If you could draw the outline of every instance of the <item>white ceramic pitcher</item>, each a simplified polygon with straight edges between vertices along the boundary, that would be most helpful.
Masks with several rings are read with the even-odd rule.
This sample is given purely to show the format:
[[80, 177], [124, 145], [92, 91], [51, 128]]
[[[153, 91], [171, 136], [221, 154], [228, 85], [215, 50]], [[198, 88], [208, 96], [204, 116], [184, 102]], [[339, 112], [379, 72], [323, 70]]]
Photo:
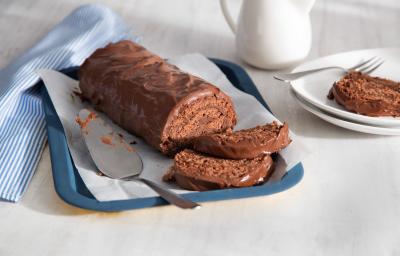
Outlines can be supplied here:
[[220, 0], [221, 8], [228, 24], [236, 36], [236, 45], [239, 56], [248, 63], [254, 66], [265, 69], [278, 69], [288, 67], [298, 63], [304, 59], [308, 54], [311, 46], [311, 26], [309, 14], [315, 0], [243, 0], [237, 24], [236, 25], [228, 11], [226, 0]]

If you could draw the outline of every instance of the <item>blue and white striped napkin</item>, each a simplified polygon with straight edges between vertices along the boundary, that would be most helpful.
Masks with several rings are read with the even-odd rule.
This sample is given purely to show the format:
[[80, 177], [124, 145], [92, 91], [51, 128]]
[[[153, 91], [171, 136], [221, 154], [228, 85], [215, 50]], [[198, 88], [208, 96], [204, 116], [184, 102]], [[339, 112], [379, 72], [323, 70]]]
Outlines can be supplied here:
[[96, 49], [105, 45], [109, 42], [115, 42], [129, 37], [129, 30], [117, 14], [102, 5], [84, 5], [75, 10], [52, 30], [40, 41], [33, 47], [0, 71], [0, 199], [15, 202], [19, 200], [25, 191], [30, 180], [36, 168], [46, 141], [45, 121], [39, 88], [33, 86], [39, 79], [34, 70], [41, 69], [61, 69], [81, 64], [85, 58]]

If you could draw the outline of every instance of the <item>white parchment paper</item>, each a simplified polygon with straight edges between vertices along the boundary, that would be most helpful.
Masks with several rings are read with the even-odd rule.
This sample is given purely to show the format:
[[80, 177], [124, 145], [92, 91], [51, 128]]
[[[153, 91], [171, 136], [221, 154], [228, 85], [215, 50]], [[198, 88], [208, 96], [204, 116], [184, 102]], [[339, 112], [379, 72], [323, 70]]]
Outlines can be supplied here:
[[[156, 196], [155, 192], [140, 182], [114, 180], [97, 174], [97, 168], [93, 162], [81, 136], [80, 127], [74, 120], [81, 108], [91, 108], [88, 103], [84, 103], [72, 92], [79, 87], [78, 82], [58, 72], [50, 70], [39, 70], [38, 72], [44, 82], [51, 99], [64, 128], [72, 158], [86, 186], [98, 201], [104, 201], [151, 197]], [[169, 59], [169, 62], [190, 73], [199, 76], [217, 86], [232, 98], [238, 117], [238, 123], [234, 130], [252, 127], [278, 120], [270, 113], [252, 96], [242, 92], [234, 87], [216, 65], [200, 54], [190, 54]], [[97, 113], [129, 142], [134, 140], [138, 143], [133, 145], [143, 159], [144, 167], [142, 177], [161, 183], [178, 193], [186, 193], [191, 191], [181, 189], [173, 184], [162, 182], [162, 176], [172, 164], [173, 160], [166, 157], [147, 145], [143, 140], [137, 138], [115, 125], [104, 115]], [[295, 135], [291, 132], [292, 143], [280, 153], [287, 163], [288, 170], [302, 160], [308, 152]]]

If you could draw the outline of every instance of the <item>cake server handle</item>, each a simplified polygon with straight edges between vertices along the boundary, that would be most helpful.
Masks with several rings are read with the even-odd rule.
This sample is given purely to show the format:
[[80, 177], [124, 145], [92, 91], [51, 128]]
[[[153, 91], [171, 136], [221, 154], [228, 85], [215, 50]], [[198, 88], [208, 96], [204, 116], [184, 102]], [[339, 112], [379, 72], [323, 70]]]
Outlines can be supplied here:
[[201, 207], [200, 205], [194, 202], [184, 198], [184, 197], [165, 188], [163, 188], [163, 186], [145, 178], [138, 177], [133, 179], [137, 179], [141, 181], [147, 185], [160, 195], [161, 197], [170, 203], [184, 209], [196, 209]]

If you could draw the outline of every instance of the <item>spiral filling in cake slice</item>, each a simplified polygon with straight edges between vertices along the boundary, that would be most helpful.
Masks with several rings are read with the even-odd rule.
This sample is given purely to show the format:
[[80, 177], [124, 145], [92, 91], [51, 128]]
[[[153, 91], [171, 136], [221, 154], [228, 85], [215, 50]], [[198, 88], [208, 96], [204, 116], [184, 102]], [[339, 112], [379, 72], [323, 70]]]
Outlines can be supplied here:
[[273, 169], [273, 159], [268, 155], [264, 155], [251, 159], [246, 159], [238, 160], [217, 158], [186, 149], [175, 155], [174, 164], [168, 172], [164, 176], [164, 181], [175, 181], [181, 187], [185, 189], [192, 190], [201, 191], [234, 187], [243, 187], [252, 186], [266, 181]]
[[212, 94], [209, 96], [204, 96], [196, 100], [190, 102], [180, 107], [177, 114], [171, 114], [170, 120], [168, 120], [161, 137], [162, 144], [160, 146], [162, 151], [167, 151], [172, 148], [174, 153], [178, 151], [178, 150], [190, 147], [194, 138], [204, 135], [221, 131], [221, 132], [231, 128], [235, 122], [236, 118], [230, 101], [223, 97]]
[[391, 116], [396, 117], [400, 116], [400, 83], [390, 80], [377, 77], [373, 77], [359, 72], [350, 72], [338, 81], [334, 83], [328, 95], [328, 99], [335, 99], [336, 102], [348, 110], [359, 114], [371, 116]]
[[226, 132], [200, 136], [194, 139], [193, 144], [193, 148], [197, 151], [222, 158], [239, 159], [254, 158], [262, 154], [269, 154], [277, 152], [289, 145], [291, 141], [289, 137], [289, 129], [287, 124], [280, 125], [276, 122], [272, 122], [271, 124], [267, 124], [248, 129], [240, 130], [235, 132], [229, 131]]

